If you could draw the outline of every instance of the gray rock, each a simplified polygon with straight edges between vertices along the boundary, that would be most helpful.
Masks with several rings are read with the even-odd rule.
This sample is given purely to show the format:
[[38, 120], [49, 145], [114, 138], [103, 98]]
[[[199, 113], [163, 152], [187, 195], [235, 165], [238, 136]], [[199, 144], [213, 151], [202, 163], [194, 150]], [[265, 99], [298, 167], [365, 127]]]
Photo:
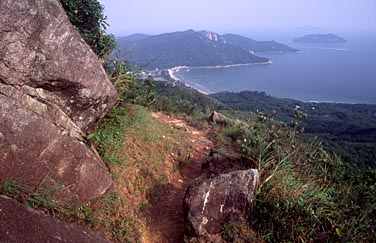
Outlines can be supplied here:
[[237, 171], [210, 178], [188, 188], [184, 201], [184, 207], [186, 230], [186, 234], [189, 236], [208, 237], [220, 233], [224, 225], [229, 222], [238, 220], [242, 218], [248, 218], [251, 213], [251, 208], [254, 197], [253, 193], [258, 176], [257, 170], [251, 170]]
[[61, 185], [60, 199], [81, 202], [97, 197], [106, 191], [112, 183], [111, 176], [101, 160], [85, 143], [85, 138], [88, 133], [92, 132], [99, 119], [103, 117], [116, 100], [116, 91], [108, 79], [102, 66], [96, 56], [70, 24], [58, 0], [1, 0], [0, 5], [0, 163], [0, 183], [10, 179], [25, 182], [32, 186], [38, 185], [42, 179], [48, 176], [48, 183]]
[[15, 242], [20, 243], [36, 243], [55, 242], [100, 243], [107, 243], [108, 241], [102, 237], [97, 235], [93, 232], [84, 228], [66, 223], [60, 221], [30, 208], [4, 196], [0, 196], [0, 242], [4, 242], [11, 243]]
[[211, 122], [215, 123], [219, 125], [227, 125], [229, 123], [229, 119], [227, 117], [220, 113], [215, 111], [213, 111], [209, 118]]

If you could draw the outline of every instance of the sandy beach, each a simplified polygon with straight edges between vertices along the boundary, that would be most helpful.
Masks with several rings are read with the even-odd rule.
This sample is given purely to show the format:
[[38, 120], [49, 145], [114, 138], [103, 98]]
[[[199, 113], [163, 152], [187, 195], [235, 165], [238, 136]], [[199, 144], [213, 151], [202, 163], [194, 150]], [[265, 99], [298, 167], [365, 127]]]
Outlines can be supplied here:
[[205, 68], [209, 69], [214, 68], [224, 68], [235, 67], [244, 66], [261, 65], [267, 65], [272, 64], [272, 61], [270, 59], [269, 61], [260, 63], [254, 63], [236, 64], [223, 65], [211, 66], [199, 66], [189, 67], [185, 66], [177, 67], [178, 68], [185, 68], [194, 69], [201, 68], [199, 69]]
[[269, 61], [261, 63], [255, 63], [235, 64], [226, 65], [208, 66], [178, 66], [168, 69], [167, 70], [171, 79], [182, 82], [187, 86], [195, 89], [202, 93], [207, 94], [213, 93], [213, 92], [203, 86], [196, 83], [185, 80], [183, 80], [176, 76], [176, 73], [182, 70], [183, 69], [206, 69], [221, 68], [238, 67], [242, 66], [263, 65], [268, 65], [273, 63], [270, 59]]

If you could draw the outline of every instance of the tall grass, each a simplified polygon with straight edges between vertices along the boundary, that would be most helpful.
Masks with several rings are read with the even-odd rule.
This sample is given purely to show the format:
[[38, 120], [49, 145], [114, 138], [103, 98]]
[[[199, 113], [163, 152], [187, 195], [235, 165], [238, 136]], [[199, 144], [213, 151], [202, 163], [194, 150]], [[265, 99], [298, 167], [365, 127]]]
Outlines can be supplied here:
[[374, 170], [361, 171], [342, 162], [338, 157], [330, 155], [324, 150], [319, 142], [313, 140], [309, 143], [303, 142], [296, 122], [292, 122], [290, 126], [273, 121], [273, 116], [269, 116], [259, 113], [257, 118], [249, 122], [249, 126], [231, 126], [225, 129], [224, 134], [235, 142], [235, 151], [243, 154], [248, 162], [248, 167], [259, 168], [260, 178], [255, 193], [255, 201], [252, 218], [250, 224], [253, 230], [262, 236], [263, 240], [267, 242], [372, 242], [376, 240], [375, 229], [376, 194], [375, 187], [376, 178]]

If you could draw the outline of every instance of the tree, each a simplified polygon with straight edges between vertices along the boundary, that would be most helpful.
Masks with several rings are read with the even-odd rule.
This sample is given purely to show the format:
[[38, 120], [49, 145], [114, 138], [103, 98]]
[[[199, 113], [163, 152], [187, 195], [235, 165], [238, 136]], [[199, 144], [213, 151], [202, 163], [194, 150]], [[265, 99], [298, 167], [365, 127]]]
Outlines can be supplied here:
[[112, 35], [106, 34], [106, 28], [108, 25], [106, 21], [107, 17], [103, 14], [104, 8], [97, 0], [60, 0], [61, 3], [67, 14], [68, 18], [77, 31], [78, 31], [86, 42], [96, 54], [100, 58], [106, 58], [113, 49], [115, 45], [114, 36]]

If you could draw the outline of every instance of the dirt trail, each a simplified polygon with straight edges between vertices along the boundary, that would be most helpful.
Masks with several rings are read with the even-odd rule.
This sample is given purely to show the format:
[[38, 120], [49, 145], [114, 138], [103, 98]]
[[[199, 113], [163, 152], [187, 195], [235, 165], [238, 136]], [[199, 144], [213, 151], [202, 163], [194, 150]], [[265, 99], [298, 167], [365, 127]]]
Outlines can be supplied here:
[[183, 201], [185, 193], [188, 187], [198, 181], [202, 180], [208, 176], [207, 172], [203, 171], [201, 167], [202, 163], [206, 161], [209, 151], [213, 147], [213, 143], [209, 138], [208, 134], [211, 129], [199, 129], [190, 125], [185, 121], [160, 113], [152, 113], [153, 117], [161, 122], [166, 123], [179, 129], [187, 133], [193, 148], [189, 149], [189, 160], [175, 172], [168, 184], [159, 185], [153, 192], [152, 200], [150, 201], [151, 207], [148, 211], [151, 215], [148, 215], [148, 229], [144, 236], [142, 242], [152, 243], [178, 243], [183, 242], [184, 221], [183, 208]]

